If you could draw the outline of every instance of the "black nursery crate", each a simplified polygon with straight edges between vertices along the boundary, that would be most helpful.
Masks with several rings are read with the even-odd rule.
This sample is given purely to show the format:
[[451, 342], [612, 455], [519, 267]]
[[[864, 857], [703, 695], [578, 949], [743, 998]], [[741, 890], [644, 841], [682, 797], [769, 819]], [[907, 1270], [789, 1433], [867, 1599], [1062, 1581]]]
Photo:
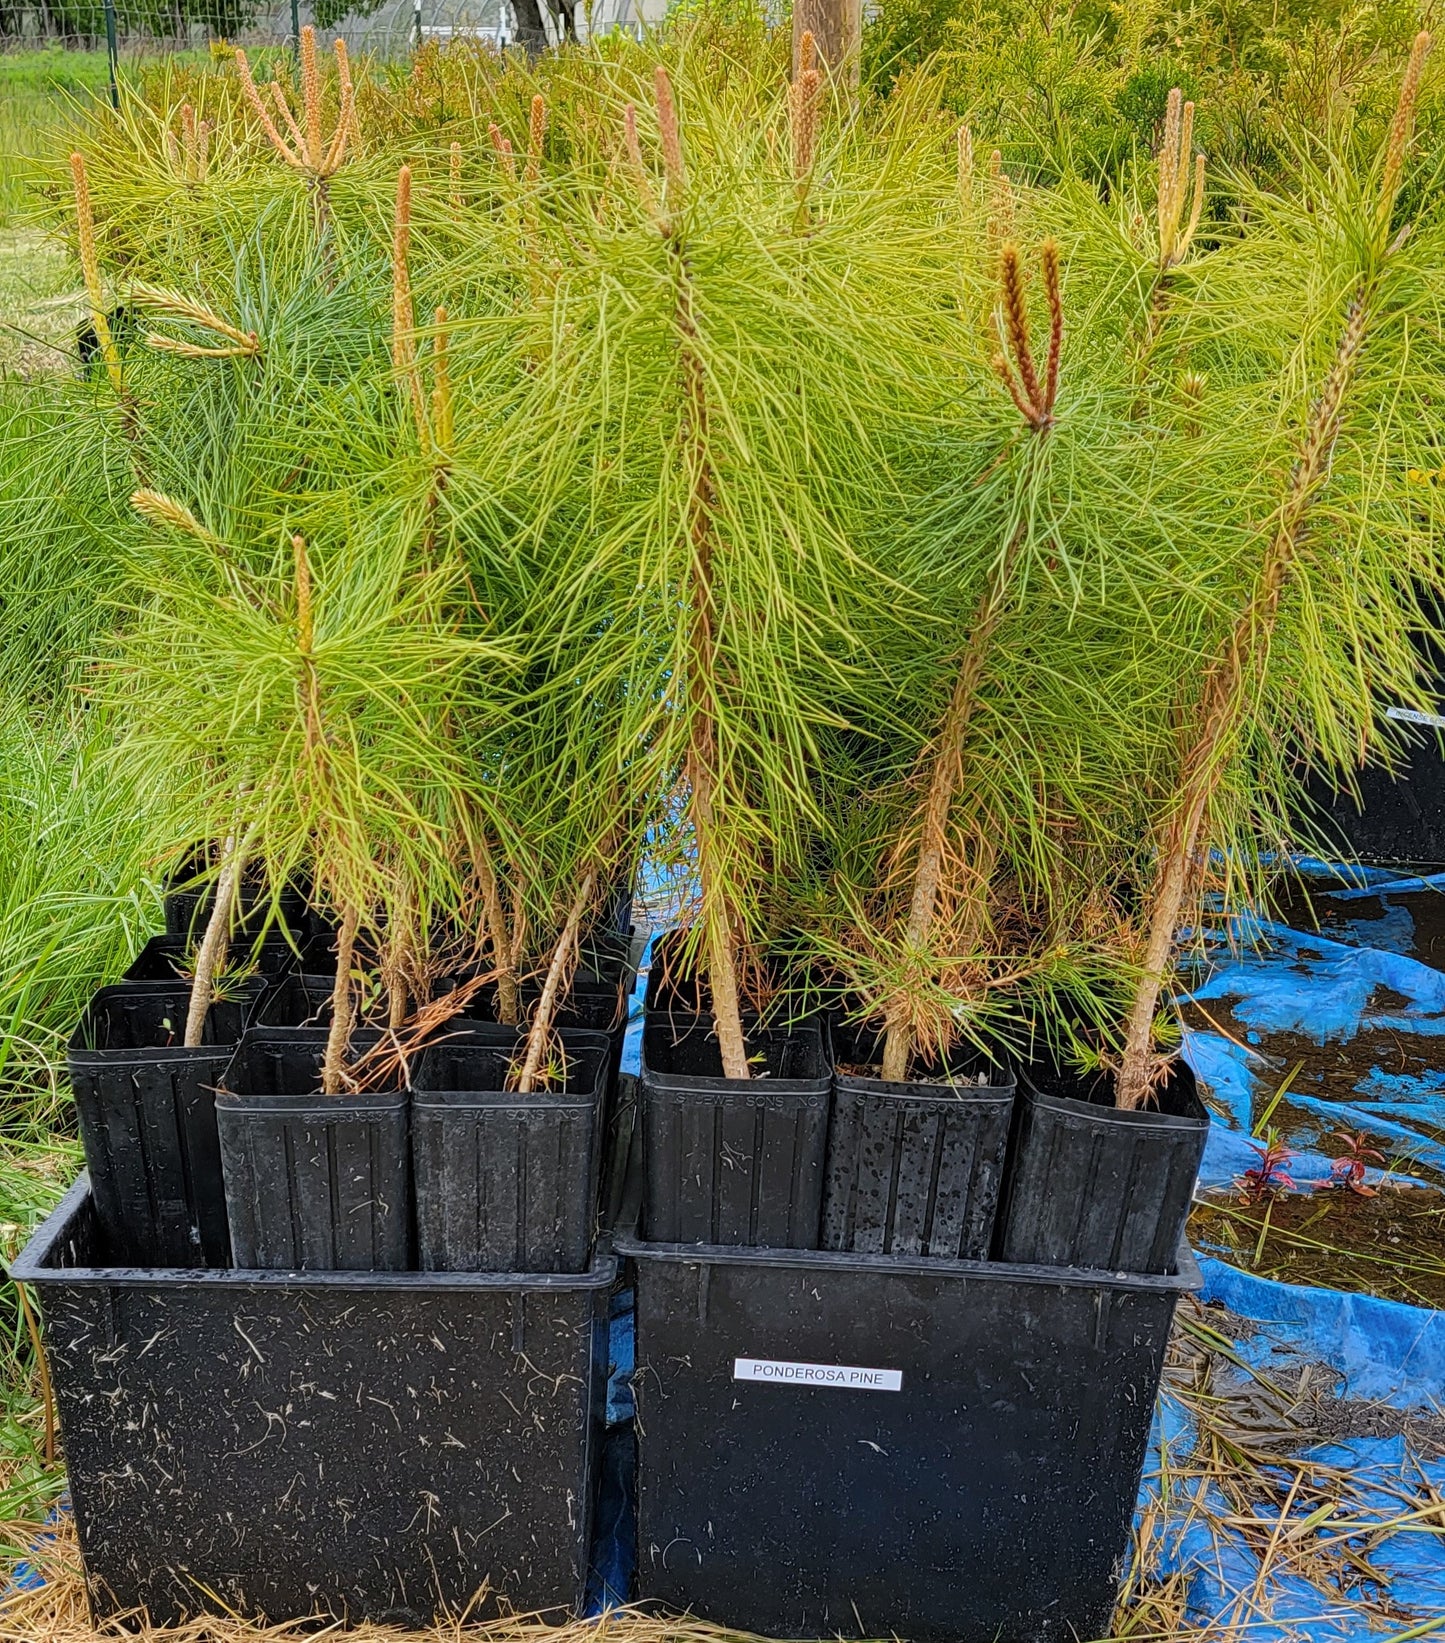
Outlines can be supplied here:
[[1109, 1632], [1170, 1328], [1179, 1294], [1199, 1287], [1199, 1273], [1186, 1247], [1177, 1277], [1143, 1277], [857, 1254], [656, 1245], [623, 1236], [615, 1247], [635, 1264], [639, 1596], [731, 1627], [778, 1637], [904, 1637], [912, 1643], [1077, 1643]]
[[616, 1261], [600, 1257], [584, 1275], [209, 1272], [132, 1269], [108, 1265], [84, 1175], [12, 1266], [10, 1276], [39, 1290], [87, 1586], [95, 1618], [142, 1608], [160, 1626], [206, 1611], [283, 1619], [317, 1615], [419, 1626], [464, 1609], [486, 1587], [475, 1615], [577, 1608], [583, 1600], [605, 1396], [607, 1303]]
[[645, 1185], [643, 1227], [654, 1240], [813, 1249], [818, 1244], [832, 1080], [821, 1030], [815, 1024], [774, 1030], [747, 1023], [747, 1047], [754, 1074], [745, 1081], [723, 1078], [720, 1052], [710, 1017], [648, 1016], [643, 1031], [640, 1114]]

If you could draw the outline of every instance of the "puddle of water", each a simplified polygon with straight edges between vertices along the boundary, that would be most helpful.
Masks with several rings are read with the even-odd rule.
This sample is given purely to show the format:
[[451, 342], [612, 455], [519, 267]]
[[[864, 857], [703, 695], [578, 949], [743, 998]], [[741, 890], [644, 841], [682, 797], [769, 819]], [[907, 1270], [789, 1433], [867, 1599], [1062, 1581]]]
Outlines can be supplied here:
[[1341, 1189], [1285, 1194], [1251, 1205], [1218, 1194], [1196, 1205], [1190, 1220], [1191, 1242], [1245, 1270], [1288, 1283], [1367, 1293], [1418, 1306], [1445, 1309], [1445, 1193], [1424, 1188], [1384, 1188], [1372, 1198]]

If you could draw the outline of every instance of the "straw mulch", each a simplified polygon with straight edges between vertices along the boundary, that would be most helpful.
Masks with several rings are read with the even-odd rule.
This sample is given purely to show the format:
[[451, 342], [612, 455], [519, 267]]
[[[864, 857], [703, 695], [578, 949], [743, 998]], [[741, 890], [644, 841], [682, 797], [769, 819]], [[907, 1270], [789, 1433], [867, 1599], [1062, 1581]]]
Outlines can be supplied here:
[[[423, 1632], [371, 1625], [346, 1628], [314, 1622], [259, 1626], [237, 1618], [205, 1617], [180, 1627], [164, 1628], [146, 1625], [142, 1617], [120, 1617], [100, 1632], [90, 1623], [73, 1521], [67, 1518], [52, 1530], [31, 1529], [45, 1538], [31, 1561], [46, 1583], [36, 1591], [17, 1594], [0, 1605], [0, 1643], [88, 1643], [125, 1637], [145, 1643], [317, 1643], [318, 1638], [350, 1643], [754, 1643], [751, 1635], [689, 1619], [663, 1619], [628, 1608], [614, 1610], [601, 1618], [552, 1624], [538, 1615], [470, 1624], [465, 1619], [439, 1624]], [[0, 1539], [20, 1539], [21, 1526], [0, 1526]]]

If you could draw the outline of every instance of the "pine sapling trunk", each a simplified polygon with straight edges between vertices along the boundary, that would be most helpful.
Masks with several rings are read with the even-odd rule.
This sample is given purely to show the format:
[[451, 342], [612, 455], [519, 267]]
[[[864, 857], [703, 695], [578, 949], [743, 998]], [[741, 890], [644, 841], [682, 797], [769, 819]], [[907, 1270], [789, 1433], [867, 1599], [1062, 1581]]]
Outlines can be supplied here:
[[1224, 654], [1207, 672], [1197, 711], [1193, 738], [1182, 764], [1173, 816], [1160, 849], [1141, 976], [1127, 1022], [1125, 1047], [1117, 1084], [1117, 1105], [1136, 1110], [1148, 1099], [1158, 1071], [1152, 1049], [1155, 1018], [1210, 805], [1228, 769], [1251, 690], [1266, 659], [1283, 591], [1296, 561], [1312, 507], [1328, 475], [1329, 458], [1338, 434], [1344, 400], [1356, 370], [1376, 281], [1371, 281], [1354, 299], [1336, 357], [1315, 407], [1250, 600], [1236, 621]]
[[[716, 638], [717, 602], [714, 571], [716, 482], [711, 453], [708, 388], [687, 249], [680, 223], [687, 189], [676, 109], [665, 68], [655, 72], [658, 115], [666, 177], [666, 192], [662, 208], [652, 207], [669, 255], [675, 290], [674, 324], [679, 341], [679, 371], [682, 396], [681, 448], [688, 479], [686, 522], [690, 553], [689, 582], [690, 625], [685, 686], [690, 723], [685, 769], [690, 787], [690, 814], [697, 848], [705, 942], [704, 958], [725, 1078], [745, 1081], [749, 1074], [740, 1006], [737, 918], [724, 863], [717, 817], [719, 774], [717, 731], [711, 703], [720, 683]], [[627, 132], [629, 150], [636, 150], [635, 122], [629, 109]]]
[[596, 873], [589, 873], [585, 877], [570, 910], [562, 932], [555, 946], [539, 1003], [528, 1035], [523, 1067], [518, 1084], [519, 1093], [530, 1093], [535, 1089], [551, 1032], [551, 1026], [569, 969], [576, 955], [581, 922], [593, 898], [596, 885]]
[[351, 975], [359, 918], [357, 908], [348, 908], [344, 913], [337, 943], [337, 971], [332, 997], [332, 1015], [323, 1062], [322, 1094], [337, 1095], [342, 1092], [342, 1071], [351, 1034], [353, 1018], [353, 1001]]
[[[1007, 553], [999, 562], [971, 622], [969, 639], [936, 745], [904, 940], [909, 952], [924, 952], [931, 934], [942, 876], [952, 804], [963, 780], [966, 741], [998, 626], [1005, 610], [1018, 546], [1023, 535], [1017, 532]], [[913, 1026], [899, 1008], [889, 1020], [880, 1075], [887, 1082], [905, 1082], [914, 1046]], [[987, 898], [986, 883], [979, 883], [972, 892], [977, 899]], [[982, 929], [983, 918], [970, 919], [971, 928]]]
[[224, 966], [228, 944], [230, 920], [243, 864], [243, 850], [236, 848], [235, 838], [227, 837], [223, 849], [223, 863], [215, 889], [212, 909], [197, 957], [183, 1041], [186, 1048], [200, 1047], [206, 1017], [214, 997], [214, 977]]
[[520, 1020], [517, 978], [517, 957], [516, 944], [509, 930], [496, 875], [484, 846], [477, 856], [477, 866], [482, 892], [484, 912], [492, 947], [498, 987], [498, 1017], [503, 1024], [517, 1025]]

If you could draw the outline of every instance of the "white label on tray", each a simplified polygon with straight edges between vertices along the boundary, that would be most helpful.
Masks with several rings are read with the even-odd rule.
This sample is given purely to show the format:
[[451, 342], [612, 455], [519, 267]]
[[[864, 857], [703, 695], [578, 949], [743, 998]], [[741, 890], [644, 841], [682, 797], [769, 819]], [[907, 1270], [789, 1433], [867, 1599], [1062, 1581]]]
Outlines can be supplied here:
[[1394, 720], [1435, 727], [1445, 728], [1445, 717], [1430, 714], [1391, 705], [1386, 711], [1386, 716]]
[[733, 1375], [734, 1380], [794, 1385], [882, 1391], [901, 1391], [903, 1374], [899, 1370], [760, 1359], [739, 1357], [735, 1359]]

